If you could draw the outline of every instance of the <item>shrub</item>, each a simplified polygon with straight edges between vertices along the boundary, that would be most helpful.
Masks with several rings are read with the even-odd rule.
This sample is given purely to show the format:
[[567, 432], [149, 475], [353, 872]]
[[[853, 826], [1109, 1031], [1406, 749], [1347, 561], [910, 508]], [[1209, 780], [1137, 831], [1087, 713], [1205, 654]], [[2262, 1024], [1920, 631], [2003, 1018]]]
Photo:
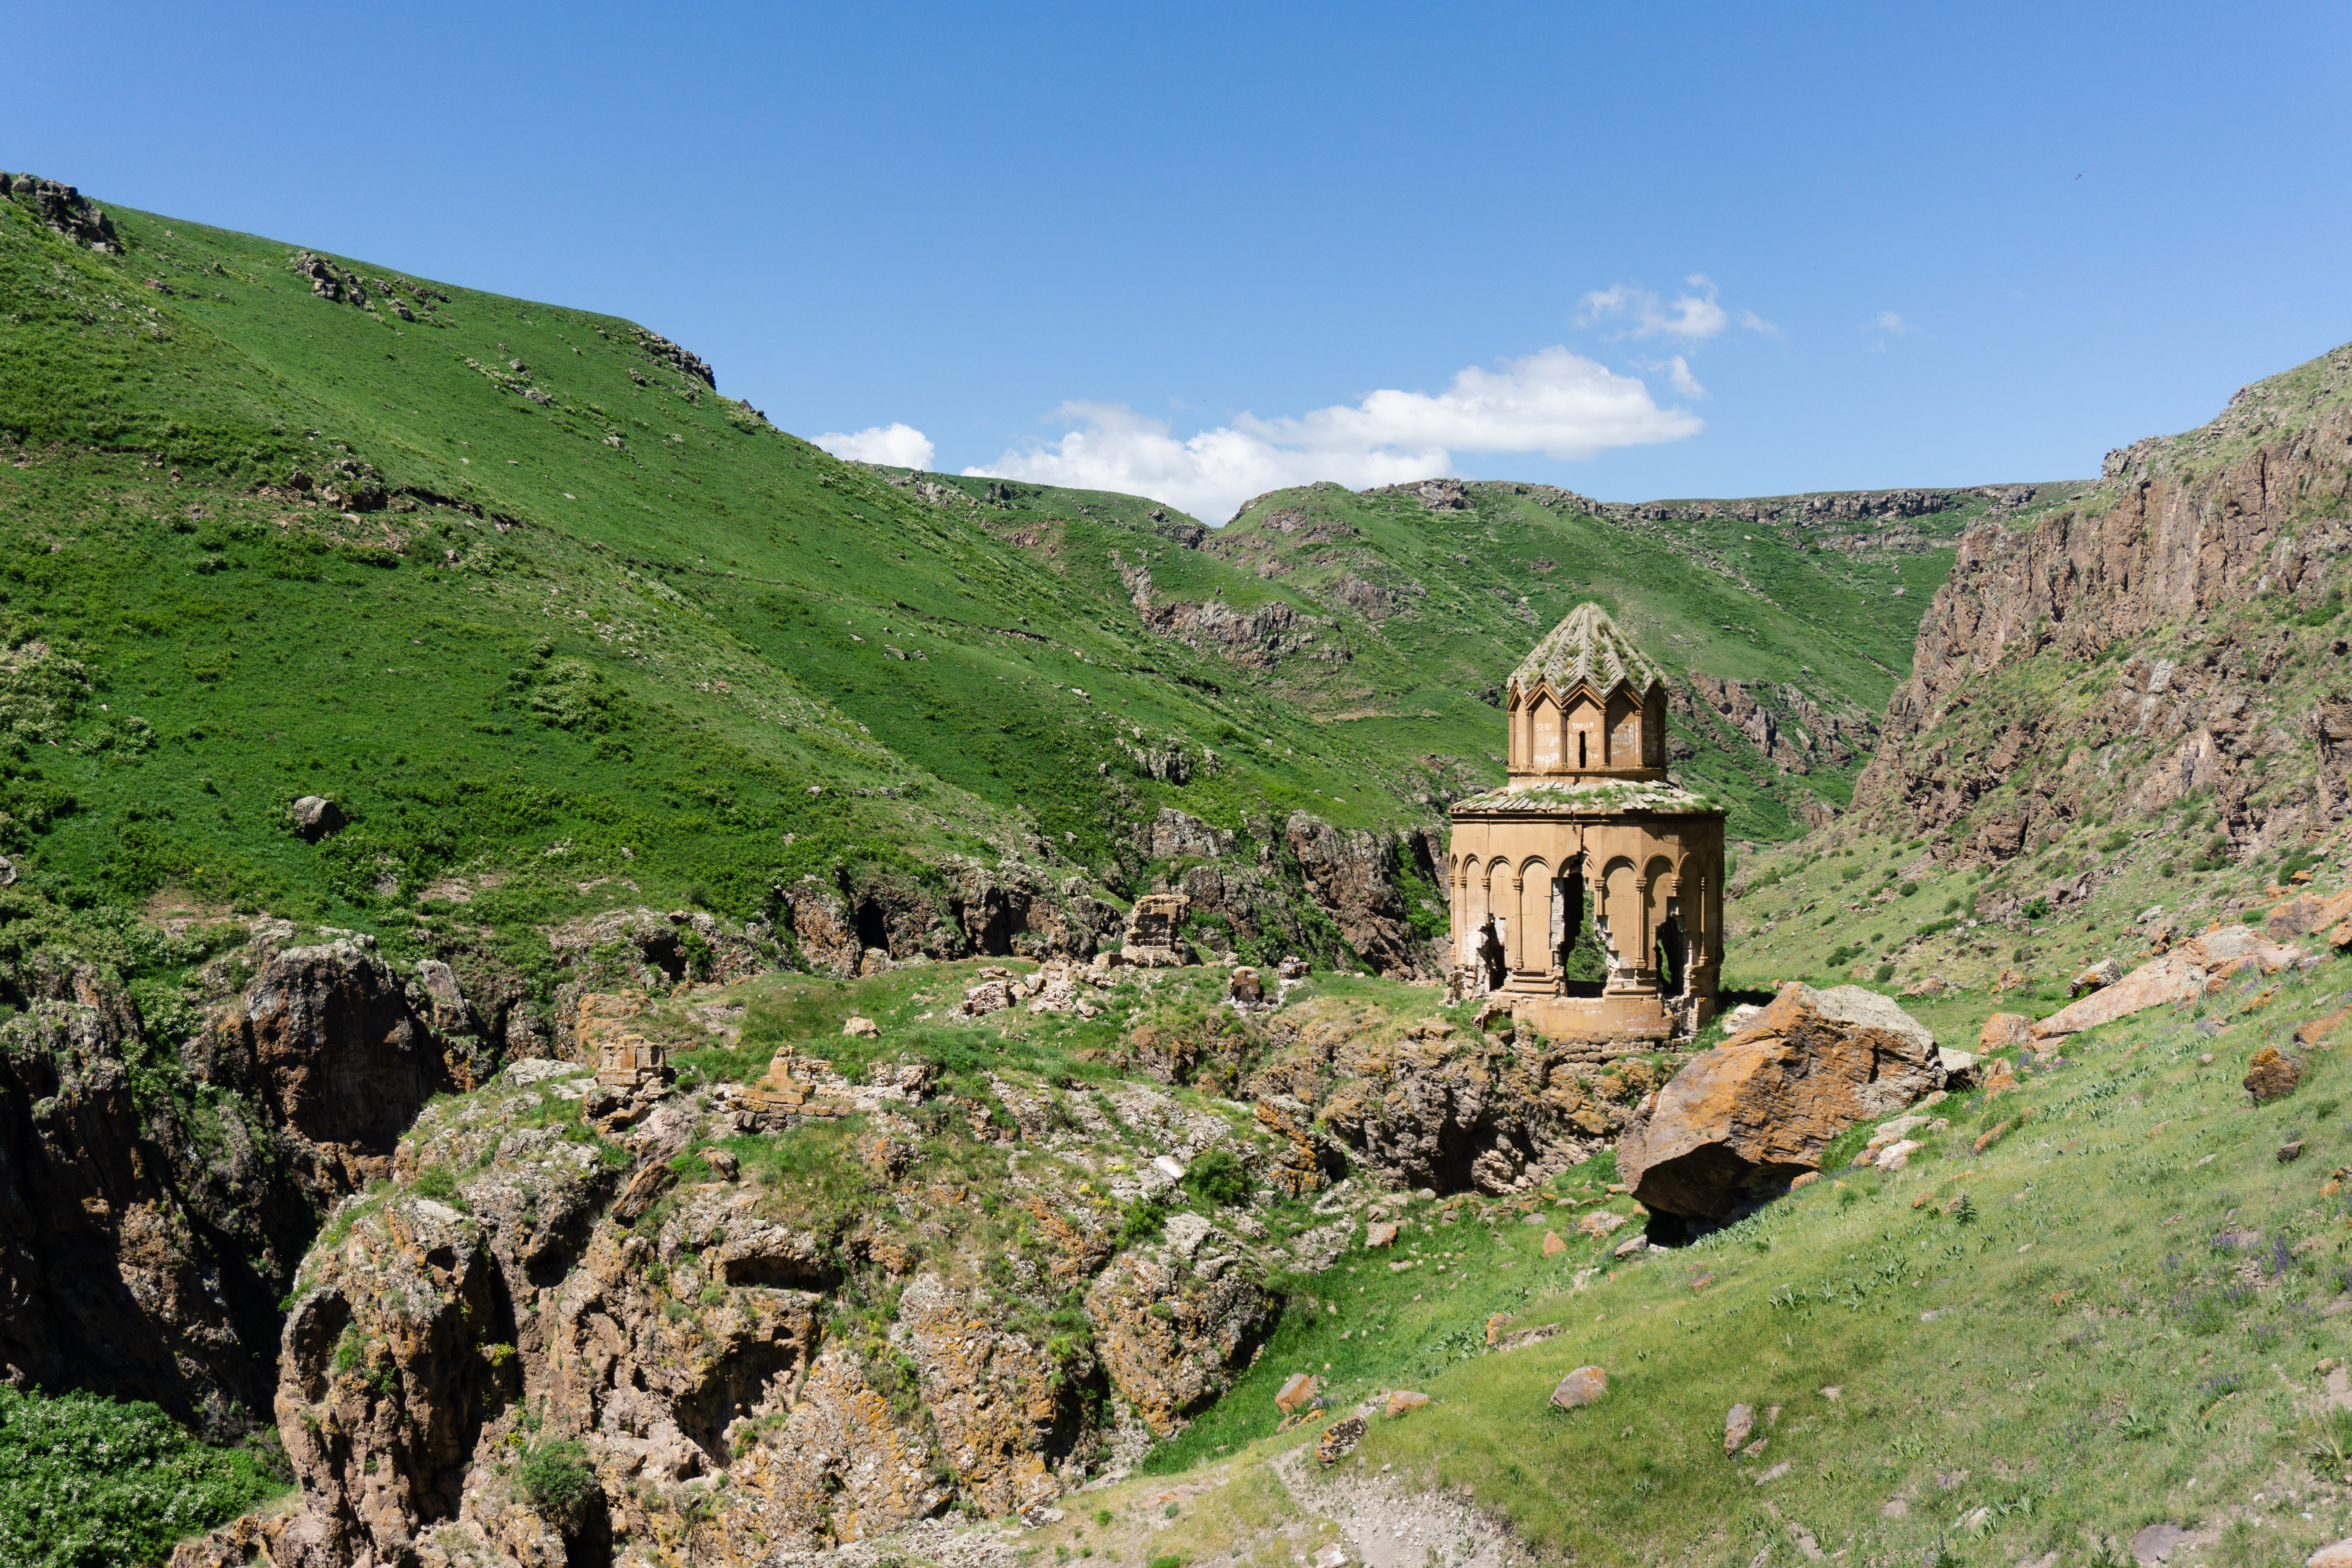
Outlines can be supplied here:
[[175, 1539], [225, 1523], [282, 1489], [251, 1452], [208, 1447], [189, 1436], [152, 1404], [121, 1404], [83, 1393], [47, 1398], [0, 1384], [0, 1561], [25, 1568], [82, 1568], [86, 1565], [161, 1562]]
[[1223, 1149], [1211, 1149], [1196, 1158], [1186, 1173], [1185, 1185], [1199, 1197], [1222, 1207], [1237, 1205], [1245, 1199], [1252, 1186], [1247, 1171], [1232, 1152]]
[[519, 1478], [523, 1490], [541, 1512], [554, 1520], [567, 1517], [597, 1487], [583, 1445], [573, 1439], [546, 1440], [530, 1447], [520, 1463]]
[[2047, 919], [2051, 911], [2051, 906], [2046, 899], [2038, 897], [2025, 903], [2021, 911], [2028, 920], [2040, 921]]
[[1878, 965], [1874, 973], [1874, 984], [1885, 984], [1894, 975], [1895, 966], [1890, 963], [1883, 963]]

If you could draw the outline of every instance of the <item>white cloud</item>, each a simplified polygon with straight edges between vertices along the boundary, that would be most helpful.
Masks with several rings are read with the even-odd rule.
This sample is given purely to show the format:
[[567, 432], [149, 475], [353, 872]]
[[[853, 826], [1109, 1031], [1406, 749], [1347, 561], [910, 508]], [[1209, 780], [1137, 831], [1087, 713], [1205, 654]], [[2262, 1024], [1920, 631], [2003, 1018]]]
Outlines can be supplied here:
[[887, 426], [874, 426], [854, 433], [827, 432], [814, 438], [814, 444], [843, 459], [927, 470], [930, 468], [934, 456], [934, 444], [920, 431], [903, 423], [894, 423]]
[[1780, 330], [1751, 310], [1742, 310], [1735, 318], [1718, 304], [1718, 288], [1705, 274], [1694, 273], [1683, 280], [1695, 292], [1678, 295], [1669, 302], [1650, 290], [1624, 284], [1586, 293], [1580, 301], [1575, 318], [1577, 324], [1590, 326], [1611, 321], [1627, 323], [1615, 336], [1636, 338], [1668, 336], [1694, 347], [1721, 334], [1732, 323], [1766, 336], [1779, 337]]
[[1917, 330], [1894, 310], [1882, 310], [1859, 329], [1869, 341], [1864, 345], [1869, 352], [1885, 352], [1887, 339], [1909, 335]]
[[1675, 390], [1685, 396], [1703, 399], [1710, 396], [1690, 371], [1685, 356], [1677, 354], [1662, 361], [1636, 361], [1637, 367], [1651, 373], [1665, 372]]
[[1180, 440], [1165, 424], [1116, 405], [1066, 403], [1054, 415], [1077, 427], [965, 473], [1150, 496], [1214, 522], [1227, 520], [1246, 500], [1268, 490], [1329, 479], [1355, 489], [1451, 474], [1454, 452], [1538, 452], [1560, 460], [1589, 458], [1606, 448], [1681, 439], [1704, 427], [1687, 410], [1659, 408], [1643, 383], [1556, 346], [1490, 370], [1465, 368], [1440, 395], [1381, 389], [1351, 405], [1316, 409], [1299, 416], [1264, 419], [1250, 416]]

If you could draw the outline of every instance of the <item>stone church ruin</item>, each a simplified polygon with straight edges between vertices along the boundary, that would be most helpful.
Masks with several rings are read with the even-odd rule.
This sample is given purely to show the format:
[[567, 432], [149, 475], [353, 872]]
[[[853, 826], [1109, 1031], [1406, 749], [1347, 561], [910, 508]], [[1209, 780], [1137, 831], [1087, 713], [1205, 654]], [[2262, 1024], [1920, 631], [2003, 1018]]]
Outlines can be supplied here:
[[1720, 960], [1725, 811], [1678, 786], [1665, 772], [1667, 694], [1664, 675], [1619, 631], [1600, 605], [1586, 602], [1558, 625], [1508, 678], [1505, 705], [1509, 729], [1507, 784], [1454, 805], [1449, 865], [1456, 991], [1494, 996], [1522, 1023], [1551, 1037], [1650, 1045], [1692, 1036], [1714, 1016]]

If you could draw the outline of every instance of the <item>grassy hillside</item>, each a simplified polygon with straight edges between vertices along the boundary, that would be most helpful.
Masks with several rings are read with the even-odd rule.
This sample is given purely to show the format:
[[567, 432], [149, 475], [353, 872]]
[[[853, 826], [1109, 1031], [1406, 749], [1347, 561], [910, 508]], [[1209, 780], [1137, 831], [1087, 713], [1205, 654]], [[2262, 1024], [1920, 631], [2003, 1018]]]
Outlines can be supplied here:
[[[1327, 484], [1263, 495], [1219, 531], [1139, 499], [996, 480], [889, 471], [915, 494], [1034, 552], [1073, 583], [1154, 616], [1163, 644], [1216, 654], [1234, 682], [1262, 686], [1377, 756], [1456, 759], [1463, 777], [1500, 778], [1500, 683], [1529, 646], [1579, 602], [1597, 599], [1683, 682], [1673, 720], [1689, 773], [1734, 806], [1734, 836], [1784, 840], [1849, 799], [1890, 691], [1907, 671], [1920, 609], [1948, 574], [1958, 534], [1998, 505], [2015, 512], [2018, 491], [1979, 490], [1940, 496], [1916, 515], [1860, 517], [1811, 498], [1604, 505], [1549, 486], [1452, 481], [1358, 494]], [[1777, 720], [1780, 749], [1708, 706], [1689, 676], [1738, 683]], [[2079, 488], [2063, 483], [2033, 488], [2028, 512]], [[1196, 612], [1213, 605], [1244, 626], [1202, 626]]]
[[[2345, 1393], [2343, 1314], [2352, 1304], [2352, 1214], [2336, 1173], [2352, 1158], [2344, 1055], [2352, 959], [2311, 973], [2245, 984], [2177, 1014], [2168, 1009], [2076, 1038], [2006, 1095], [1961, 1094], [1933, 1108], [1948, 1122], [1900, 1174], [1843, 1171], [1866, 1129], [1832, 1147], [1830, 1178], [1703, 1242], [1619, 1261], [1571, 1226], [1606, 1196], [1606, 1168], [1566, 1173], [1541, 1203], [1417, 1202], [1400, 1249], [1418, 1266], [1399, 1273], [1392, 1254], [1352, 1252], [1292, 1314], [1261, 1362], [1213, 1414], [1157, 1456], [1150, 1473], [1022, 1543], [1120, 1562], [1278, 1563], [1318, 1541], [1427, 1528], [1409, 1554], [1458, 1563], [1470, 1531], [1440, 1529], [1449, 1511], [1475, 1508], [1538, 1561], [1712, 1565], [1827, 1558], [1855, 1563], [2122, 1564], [2137, 1531], [2167, 1523], [2190, 1532], [2176, 1563], [2285, 1564], [2352, 1531], [2352, 1394]], [[1324, 1375], [1334, 1413], [1398, 1387], [1429, 1394], [1432, 1405], [1371, 1429], [1336, 1477], [1280, 1460], [1332, 1417], [1276, 1436], [1276, 1390], [1299, 1371]], [[2303, 1088], [2258, 1109], [2238, 1086], [2253, 1052], [2269, 1044], [2304, 1057]], [[1609, 1373], [1607, 1397], [1574, 1414], [1546, 1407], [1554, 1382], [1584, 1363]], [[1735, 1403], [1752, 1406], [1760, 1450], [1726, 1457], [1725, 1417]], [[1486, 1324], [1499, 1311], [1502, 1334], [1558, 1324], [1557, 1336], [1517, 1351], [1489, 1351]], [[2335, 1017], [2334, 1049], [2304, 1049], [2294, 1031]], [[1971, 1038], [1985, 1005], [1938, 1031]], [[1547, 1229], [1570, 1240], [1559, 1257], [1541, 1256]]]
[[[34, 884], [83, 899], [134, 900], [168, 882], [208, 897], [370, 926], [404, 918], [434, 879], [462, 866], [498, 867], [505, 887], [469, 916], [494, 926], [623, 896], [759, 913], [776, 881], [836, 865], [1011, 856], [1118, 878], [1130, 826], [1169, 791], [1137, 753], [1190, 749], [1190, 810], [1237, 825], [1242, 802], [1368, 826], [1405, 813], [1394, 769], [1267, 699], [1223, 693], [1192, 655], [1142, 639], [1124, 605], [1084, 592], [1010, 546], [782, 433], [675, 366], [623, 321], [401, 279], [368, 284], [370, 307], [317, 296], [278, 244], [121, 212], [121, 257], [78, 249], [0, 204], [0, 428], [14, 444], [0, 472], [0, 522], [20, 753], [7, 784], [8, 847]], [[316, 850], [285, 831], [285, 804], [303, 793], [332, 794], [358, 826]], [[1283, 735], [1282, 747], [1201, 766], [1208, 739], [1240, 727]]]

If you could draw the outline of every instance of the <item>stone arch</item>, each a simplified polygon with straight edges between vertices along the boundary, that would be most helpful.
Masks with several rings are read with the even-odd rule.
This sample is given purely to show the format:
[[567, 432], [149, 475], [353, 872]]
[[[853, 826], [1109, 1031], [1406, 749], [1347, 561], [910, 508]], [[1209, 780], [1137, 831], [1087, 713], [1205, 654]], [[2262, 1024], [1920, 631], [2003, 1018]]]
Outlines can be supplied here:
[[1661, 995], [1678, 997], [1686, 991], [1690, 963], [1690, 950], [1686, 931], [1681, 921], [1678, 875], [1673, 862], [1664, 854], [1654, 855], [1646, 866], [1647, 911], [1652, 928], [1644, 950], [1647, 964], [1654, 973]]

